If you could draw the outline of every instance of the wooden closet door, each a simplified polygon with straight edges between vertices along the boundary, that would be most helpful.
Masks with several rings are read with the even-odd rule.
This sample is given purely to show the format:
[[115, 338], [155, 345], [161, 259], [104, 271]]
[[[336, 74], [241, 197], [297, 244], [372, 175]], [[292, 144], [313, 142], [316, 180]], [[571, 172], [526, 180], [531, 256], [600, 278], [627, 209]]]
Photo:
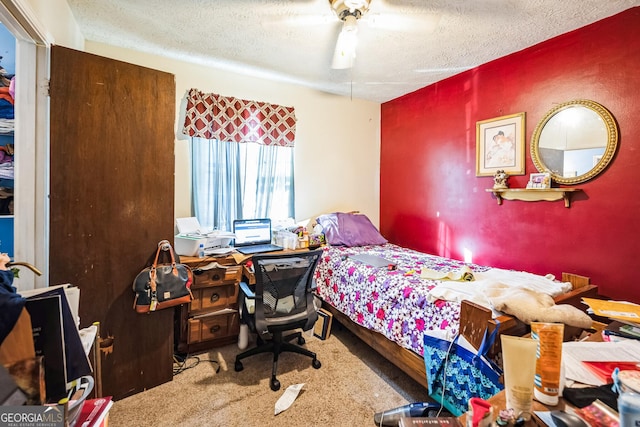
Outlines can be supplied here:
[[51, 53], [50, 112], [50, 284], [70, 283], [80, 287], [80, 326], [85, 327], [96, 321], [101, 322], [101, 337], [106, 340], [101, 349], [103, 393], [120, 399], [171, 380], [173, 356], [173, 309], [162, 310], [149, 315], [136, 314], [132, 308], [134, 297], [132, 282], [162, 238], [173, 242], [174, 222], [174, 167], [175, 79], [170, 74], [54, 45]]

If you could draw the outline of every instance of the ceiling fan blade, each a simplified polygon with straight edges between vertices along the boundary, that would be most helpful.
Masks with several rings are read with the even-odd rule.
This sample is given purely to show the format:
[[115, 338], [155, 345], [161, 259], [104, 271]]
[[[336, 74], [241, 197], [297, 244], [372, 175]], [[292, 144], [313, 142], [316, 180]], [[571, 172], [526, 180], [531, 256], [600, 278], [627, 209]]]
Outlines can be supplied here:
[[438, 28], [441, 18], [441, 14], [431, 13], [423, 13], [410, 15], [406, 14], [405, 15], [391, 12], [383, 13], [370, 13], [364, 17], [370, 27], [393, 31], [432, 33]]
[[344, 22], [343, 27], [338, 36], [334, 53], [332, 64], [332, 69], [341, 69], [352, 68], [356, 54], [357, 40], [357, 19], [353, 16], [347, 16]]
[[266, 20], [261, 23], [262, 27], [270, 30], [274, 28], [280, 29], [284, 26], [289, 27], [304, 27], [328, 25], [336, 21], [336, 16], [327, 14], [325, 15], [299, 15], [276, 19]]

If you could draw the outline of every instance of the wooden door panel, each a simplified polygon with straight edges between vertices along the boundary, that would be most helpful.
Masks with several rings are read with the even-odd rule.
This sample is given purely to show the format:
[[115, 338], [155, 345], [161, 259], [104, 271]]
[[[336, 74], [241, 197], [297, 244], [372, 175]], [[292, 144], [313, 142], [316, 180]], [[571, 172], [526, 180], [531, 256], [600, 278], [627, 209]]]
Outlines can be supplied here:
[[98, 320], [101, 324], [101, 337], [107, 339], [102, 350], [103, 394], [119, 399], [171, 380], [173, 345], [173, 308], [146, 315], [135, 314], [133, 307], [132, 281], [163, 238], [173, 241], [174, 221], [174, 167], [175, 80], [170, 74], [54, 45], [51, 55], [50, 203], [50, 284], [71, 283], [80, 287], [80, 314], [82, 328]]

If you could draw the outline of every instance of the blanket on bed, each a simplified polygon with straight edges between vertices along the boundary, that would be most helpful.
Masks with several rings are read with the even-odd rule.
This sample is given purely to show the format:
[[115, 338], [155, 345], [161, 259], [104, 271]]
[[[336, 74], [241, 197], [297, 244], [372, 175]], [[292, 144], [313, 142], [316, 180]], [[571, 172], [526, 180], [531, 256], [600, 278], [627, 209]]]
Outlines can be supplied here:
[[[473, 289], [484, 279], [482, 274], [492, 268], [428, 254], [386, 243], [382, 245], [371, 245], [358, 247], [336, 246], [326, 246], [315, 272], [316, 292], [321, 299], [349, 317], [354, 323], [379, 333], [402, 347], [423, 356], [423, 337], [425, 333], [446, 337], [453, 337], [459, 332], [460, 302], [463, 298], [447, 299], [436, 294], [446, 288], [438, 286], [460, 285], [459, 292], [467, 292], [467, 299], [473, 300], [477, 294]], [[441, 280], [421, 277], [423, 271], [442, 272], [471, 272], [476, 280], [472, 281], [449, 282]], [[539, 290], [549, 285], [548, 292], [554, 296], [571, 288], [569, 283], [556, 283], [550, 277], [544, 278], [533, 290]], [[372, 257], [386, 260], [374, 266], [371, 261]], [[534, 313], [540, 310], [526, 306], [523, 311]], [[365, 263], [358, 255], [366, 254]], [[521, 314], [510, 314], [516, 317], [526, 318]], [[503, 308], [506, 314], [512, 308]], [[388, 264], [392, 264], [394, 268], [388, 268]]]
[[499, 285], [495, 285], [486, 289], [486, 296], [494, 309], [513, 316], [527, 324], [534, 322], [541, 322], [562, 323], [571, 326], [587, 329], [592, 326], [592, 321], [591, 317], [579, 309], [568, 304], [556, 304], [551, 296], [528, 289], [514, 288], [506, 288]]
[[558, 322], [573, 326], [585, 328], [591, 327], [592, 320], [587, 314], [572, 306], [565, 304], [556, 305], [552, 297], [571, 291], [571, 284], [567, 282], [557, 282], [553, 280], [553, 276], [539, 276], [530, 273], [498, 269], [493, 268], [483, 272], [476, 273], [473, 286], [451, 280], [445, 280], [430, 290], [428, 298], [432, 302], [442, 300], [460, 302], [464, 300], [468, 300], [493, 310], [495, 315], [502, 313], [512, 315], [528, 325], [533, 321], [546, 322]]

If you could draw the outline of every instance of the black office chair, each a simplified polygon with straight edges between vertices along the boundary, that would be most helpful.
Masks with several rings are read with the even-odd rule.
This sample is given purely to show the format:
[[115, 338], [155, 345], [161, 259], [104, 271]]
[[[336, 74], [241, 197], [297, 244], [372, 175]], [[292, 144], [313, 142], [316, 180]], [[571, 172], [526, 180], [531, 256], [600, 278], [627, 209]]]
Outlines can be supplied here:
[[[278, 357], [281, 352], [293, 352], [312, 357], [312, 368], [319, 369], [321, 364], [314, 353], [289, 342], [295, 338], [300, 346], [306, 342], [300, 331], [284, 336], [284, 332], [299, 329], [306, 331], [312, 329], [318, 317], [312, 288], [314, 272], [322, 250], [306, 252], [294, 252], [283, 254], [254, 255], [252, 260], [255, 271], [255, 293], [245, 281], [240, 283], [241, 291], [240, 299], [242, 303], [241, 322], [248, 325], [250, 331], [257, 334], [257, 347], [248, 350], [236, 356], [235, 371], [243, 371], [242, 359], [256, 354], [268, 352], [274, 353], [270, 386], [273, 391], [280, 390], [280, 383], [276, 377]], [[255, 301], [255, 310], [251, 308], [251, 300]]]

